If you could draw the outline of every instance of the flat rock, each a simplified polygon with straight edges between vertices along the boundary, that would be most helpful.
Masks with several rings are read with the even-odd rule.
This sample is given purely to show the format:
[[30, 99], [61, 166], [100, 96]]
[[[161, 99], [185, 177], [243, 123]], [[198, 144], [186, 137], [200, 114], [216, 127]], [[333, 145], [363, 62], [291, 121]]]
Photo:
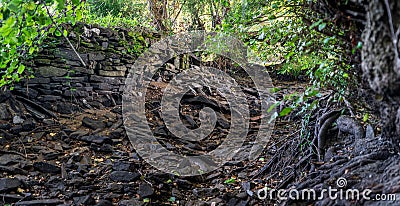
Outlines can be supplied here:
[[36, 200], [26, 201], [22, 201], [15, 203], [15, 206], [53, 206], [58, 205], [64, 203], [62, 200], [58, 199], [44, 199], [42, 200]]
[[0, 106], [0, 119], [2, 120], [6, 120], [11, 119], [12, 116], [11, 115], [7, 108], [7, 104], [5, 103], [1, 103]]
[[89, 135], [87, 136], [77, 137], [78, 140], [84, 141], [89, 143], [102, 144], [112, 144], [113, 142], [110, 138], [106, 136], [94, 135]]
[[19, 116], [17, 115], [13, 117], [13, 124], [21, 124], [25, 121]]
[[137, 193], [143, 198], [150, 196], [154, 194], [154, 190], [153, 189], [149, 184], [145, 183], [140, 185], [138, 190]]
[[125, 161], [118, 161], [114, 163], [112, 168], [113, 168], [114, 171], [130, 171], [133, 167], [133, 163]]
[[94, 130], [99, 129], [103, 129], [105, 127], [105, 123], [104, 122], [100, 120], [96, 120], [88, 117], [84, 117], [82, 121], [82, 125], [86, 127]]
[[94, 206], [106, 206], [113, 205], [111, 204], [113, 203], [108, 200], [99, 200], [97, 204]]
[[118, 206], [140, 206], [144, 205], [143, 201], [141, 201], [134, 199], [130, 199], [132, 200], [123, 200], [118, 203]]
[[36, 125], [34, 121], [33, 122], [33, 118], [32, 120], [31, 118], [26, 120], [22, 123], [22, 127], [23, 131], [33, 131], [31, 130], [35, 129]]
[[23, 184], [19, 179], [15, 178], [1, 178], [0, 181], [0, 192], [2, 192], [2, 193], [17, 189], [18, 188], [22, 186], [23, 186]]
[[60, 173], [61, 171], [60, 167], [57, 166], [46, 162], [35, 162], [33, 165], [34, 169], [43, 173]]
[[348, 133], [354, 135], [356, 139], [364, 138], [365, 133], [363, 128], [362, 126], [356, 119], [346, 115], [341, 115], [337, 120], [337, 126], [340, 132]]
[[14, 154], [2, 154], [4, 155], [0, 155], [0, 165], [6, 166], [19, 163], [26, 163], [25, 158], [22, 157], [22, 156]]
[[140, 176], [140, 174], [138, 173], [129, 172], [125, 171], [113, 171], [110, 175], [110, 179], [115, 182], [130, 182], [135, 180], [139, 178]]
[[372, 126], [369, 124], [368, 124], [366, 128], [366, 138], [371, 138], [371, 139], [375, 138], [374, 130]]

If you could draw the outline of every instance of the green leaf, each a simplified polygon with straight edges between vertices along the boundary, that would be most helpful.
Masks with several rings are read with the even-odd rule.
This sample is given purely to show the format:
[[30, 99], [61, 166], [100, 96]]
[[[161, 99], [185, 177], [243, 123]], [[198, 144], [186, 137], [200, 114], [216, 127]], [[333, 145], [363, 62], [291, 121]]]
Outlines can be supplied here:
[[321, 23], [320, 25], [319, 23], [318, 30], [321, 31], [325, 28], [327, 24], [325, 23]]
[[273, 15], [269, 15], [268, 18], [269, 20], [273, 20], [276, 19], [276, 16], [272, 14]]
[[174, 197], [170, 197], [169, 200], [171, 202], [175, 202], [176, 200], [176, 198]]
[[288, 107], [284, 108], [279, 114], [279, 116], [282, 116], [280, 117], [288, 115], [293, 109], [294, 108]]
[[60, 31], [57, 29], [55, 31], [55, 35], [59, 37], [62, 35]]
[[145, 203], [149, 203], [150, 201], [150, 199], [148, 198], [144, 198], [143, 201]]
[[362, 42], [360, 40], [357, 44], [357, 49], [361, 49], [362, 47]]
[[65, 8], [66, 0], [57, 0], [57, 7], [59, 10], [63, 10], [61, 9]]
[[331, 39], [332, 38], [328, 37], [326, 38], [325, 38], [323, 42], [324, 44], [328, 44]]
[[367, 112], [363, 117], [363, 122], [367, 122], [369, 118], [369, 114]]
[[310, 27], [310, 29], [312, 29], [316, 27], [317, 26], [322, 23], [323, 20], [321, 19], [318, 21], [313, 23]]
[[80, 1], [81, 0], [72, 0], [72, 2], [75, 6], [79, 5]]
[[68, 36], [68, 32], [69, 31], [65, 30], [64, 29], [63, 34], [66, 38]]
[[269, 113], [275, 108], [279, 105], [280, 105], [280, 102], [277, 102], [275, 103], [268, 108], [267, 112]]
[[34, 10], [36, 8], [35, 3], [31, 2], [30, 2], [26, 4], [26, 8], [29, 10]]
[[18, 74], [22, 74], [24, 72], [25, 68], [25, 66], [21, 64], [22, 65], [19, 65], [17, 72]]
[[232, 184], [236, 182], [236, 179], [232, 178], [228, 179], [223, 182], [226, 184]]

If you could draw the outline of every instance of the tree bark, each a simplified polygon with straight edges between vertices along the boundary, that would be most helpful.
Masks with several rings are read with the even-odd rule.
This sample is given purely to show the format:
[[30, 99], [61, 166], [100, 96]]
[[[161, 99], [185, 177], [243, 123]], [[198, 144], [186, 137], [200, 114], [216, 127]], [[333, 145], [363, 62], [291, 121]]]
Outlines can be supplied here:
[[370, 0], [367, 6], [367, 14], [366, 27], [362, 36], [363, 40], [362, 59], [362, 67], [363, 75], [376, 95], [377, 96], [382, 124], [382, 137], [392, 141], [397, 152], [400, 152], [400, 68], [397, 62], [399, 45], [395, 44], [398, 39], [395, 34], [400, 24], [400, 2], [397, 0], [387, 0], [390, 9], [388, 10], [384, 0]]

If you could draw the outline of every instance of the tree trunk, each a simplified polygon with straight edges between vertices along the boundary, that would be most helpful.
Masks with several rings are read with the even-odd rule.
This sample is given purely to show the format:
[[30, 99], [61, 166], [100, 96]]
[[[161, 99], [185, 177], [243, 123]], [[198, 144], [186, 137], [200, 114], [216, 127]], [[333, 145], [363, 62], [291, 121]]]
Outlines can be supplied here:
[[[371, 0], [368, 4], [367, 9], [367, 18], [366, 27], [362, 37], [364, 42], [362, 53], [362, 68], [363, 74], [372, 89], [375, 93], [379, 100], [380, 109], [380, 115], [382, 122], [382, 137], [392, 141], [397, 152], [400, 152], [400, 72], [399, 63], [396, 64], [398, 57], [398, 44], [395, 45], [397, 37], [393, 35], [397, 30], [400, 24], [400, 2], [397, 0]], [[385, 1], [389, 2], [389, 13]], [[394, 22], [391, 25], [390, 21]], [[393, 26], [393, 31], [390, 27]]]

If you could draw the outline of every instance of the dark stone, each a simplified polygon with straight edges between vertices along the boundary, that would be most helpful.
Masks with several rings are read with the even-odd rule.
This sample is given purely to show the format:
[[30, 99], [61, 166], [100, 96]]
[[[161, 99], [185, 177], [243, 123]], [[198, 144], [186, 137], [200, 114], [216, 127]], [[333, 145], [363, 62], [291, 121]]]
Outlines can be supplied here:
[[95, 204], [95, 200], [91, 195], [87, 195], [85, 196], [75, 197], [73, 198], [74, 200], [75, 205], [93, 205]]
[[368, 124], [366, 128], [366, 133], [365, 137], [367, 138], [371, 138], [371, 139], [375, 138], [374, 130], [372, 126], [369, 124]]
[[113, 142], [109, 137], [105, 136], [90, 135], [88, 136], [84, 136], [76, 138], [78, 139], [89, 143], [102, 144], [112, 144]]
[[107, 49], [109, 44], [107, 43], [109, 42], [102, 42], [101, 46], [102, 46], [103, 49]]
[[105, 127], [105, 123], [104, 122], [99, 120], [95, 120], [91, 118], [87, 117], [84, 117], [82, 121], [82, 125], [86, 127], [94, 130], [99, 129], [103, 129]]
[[362, 126], [355, 118], [344, 115], [342, 115], [335, 121], [337, 122], [337, 126], [340, 132], [348, 133], [354, 135], [356, 139], [360, 139], [365, 137], [365, 133], [363, 128]]
[[86, 82], [88, 81], [88, 77], [84, 76], [77, 76], [75, 77], [67, 77], [69, 78], [63, 77], [52, 77], [52, 79], [54, 82], [69, 83], [67, 84], [74, 83], [79, 83]]
[[18, 194], [0, 194], [0, 200], [1, 198], [2, 202], [11, 203], [21, 201], [24, 197]]
[[[139, 173], [134, 173], [126, 171], [113, 171], [110, 175], [110, 179], [115, 182], [130, 182], [139, 179], [140, 175]], [[140, 190], [140, 187], [139, 188]]]
[[6, 138], [0, 136], [0, 145], [2, 145], [2, 146], [6, 144], [7, 142]]
[[38, 200], [22, 201], [15, 203], [15, 206], [54, 206], [59, 205], [63, 203], [64, 203], [64, 201], [59, 199], [44, 199], [42, 200]]
[[116, 106], [118, 107], [115, 107], [110, 111], [118, 114], [122, 114], [122, 107], [120, 106]]
[[57, 166], [46, 162], [35, 162], [33, 165], [34, 169], [43, 173], [54, 173], [52, 174], [60, 173], [61, 170], [60, 167]]
[[113, 168], [114, 171], [130, 171], [132, 170], [134, 166], [133, 163], [129, 162], [122, 161], [118, 161], [114, 163], [112, 168]]
[[15, 126], [10, 128], [10, 132], [13, 134], [18, 134], [23, 131], [23, 127], [21, 125], [17, 125]]
[[199, 96], [194, 96], [196, 97], [186, 98], [182, 99], [181, 102], [183, 104], [198, 104], [208, 106], [214, 109], [219, 109], [219, 105], [214, 101], [206, 98], [207, 97]]
[[33, 131], [31, 130], [35, 129], [36, 125], [34, 121], [32, 120], [34, 119], [28, 119], [24, 121], [22, 125], [23, 132], [24, 131]]
[[31, 84], [49, 84], [51, 82], [50, 78], [34, 77], [36, 78], [30, 79], [29, 78], [28, 83]]
[[106, 99], [102, 101], [102, 105], [105, 107], [110, 107], [115, 106], [115, 101], [114, 101], [111, 99], [107, 99], [109, 98]]
[[154, 190], [153, 189], [149, 184], [145, 183], [144, 183], [140, 185], [138, 190], [137, 192], [140, 196], [140, 197], [144, 198], [150, 196], [154, 194]]
[[99, 200], [99, 202], [94, 206], [108, 206], [112, 205], [112, 202], [111, 202], [107, 200]]
[[66, 60], [66, 64], [68, 65], [75, 66], [80, 66], [81, 64], [81, 62], [80, 61], [76, 61]]
[[77, 90], [66, 90], [63, 92], [63, 96], [68, 97], [73, 97], [71, 96], [78, 97], [85, 97], [89, 96], [89, 93], [87, 91]]
[[101, 61], [105, 59], [105, 55], [101, 53], [89, 53], [89, 60], [91, 61], [95, 60], [93, 61]]
[[113, 71], [99, 70], [98, 73], [99, 71], [99, 75], [103, 76], [116, 77], [124, 77], [125, 75], [125, 71]]
[[44, 102], [49, 102], [47, 101], [54, 102], [58, 101], [62, 99], [60, 96], [50, 95], [42, 95], [38, 97], [38, 100]]
[[93, 84], [93, 89], [108, 91], [110, 91], [112, 89], [112, 85], [111, 85], [107, 83], [93, 83], [92, 86]]
[[37, 72], [43, 77], [58, 77], [65, 76], [68, 72], [69, 71], [65, 69], [52, 66], [43, 66], [45, 67], [41, 67], [37, 68]]
[[21, 155], [9, 154], [3, 154], [1, 155], [0, 156], [0, 165], [6, 166], [11, 165], [18, 163], [25, 163], [24, 157], [20, 156]]
[[244, 200], [242, 200], [235, 205], [237, 206], [247, 206], [248, 205], [248, 201]]
[[117, 183], [112, 183], [108, 185], [107, 189], [112, 191], [116, 193], [122, 193], [124, 189], [124, 185]]
[[164, 126], [158, 126], [154, 131], [154, 135], [163, 136], [168, 136], [169, 134], [167, 128]]
[[[73, 50], [69, 49], [61, 49], [54, 55], [59, 58], [74, 61], [79, 61], [80, 63], [80, 60], [76, 53]], [[88, 55], [86, 54], [80, 54], [80, 56], [87, 65], [88, 63]]]
[[2, 193], [14, 190], [22, 186], [23, 186], [23, 184], [19, 179], [15, 178], [1, 178], [0, 181], [0, 192], [2, 192]]
[[141, 201], [134, 199], [130, 199], [132, 200], [121, 200], [118, 204], [118, 206], [141, 206], [145, 204], [143, 201]]
[[[23, 87], [17, 88], [14, 90], [16, 94], [26, 97], [30, 98], [28, 99], [33, 99], [37, 97], [39, 93], [37, 90], [31, 88], [33, 87], [30, 86], [27, 87], [29, 88]], [[36, 87], [36, 86], [34, 87], [35, 89]]]
[[110, 132], [110, 137], [113, 139], [117, 139], [121, 137], [122, 137], [123, 133], [124, 135], [124, 130], [121, 128], [119, 128]]
[[90, 145], [90, 149], [94, 151], [100, 152], [104, 152], [109, 153], [113, 151], [113, 147], [109, 144], [105, 144], [99, 145], [93, 143]]
[[188, 115], [183, 115], [183, 116], [188, 123], [189, 123], [190, 127], [187, 128], [193, 129], [198, 128], [198, 126], [196, 122]]
[[12, 118], [12, 117], [9, 111], [8, 112], [7, 104], [5, 103], [1, 103], [0, 106], [0, 119], [3, 120], [8, 120]]
[[56, 107], [56, 111], [62, 114], [72, 114], [73, 112], [72, 104], [68, 103], [57, 103]]
[[193, 193], [195, 196], [202, 197], [202, 196], [213, 197], [217, 196], [219, 193], [219, 189], [217, 188], [195, 188], [194, 190], [193, 188]]
[[75, 138], [80, 138], [80, 137], [88, 135], [89, 133], [88, 131], [80, 130], [70, 133], [70, 137]]
[[238, 200], [235, 198], [231, 198], [227, 203], [226, 205], [229, 206], [235, 206]]
[[224, 129], [229, 129], [230, 127], [230, 123], [228, 121], [222, 114], [218, 113], [217, 114], [217, 124], [223, 128]]

